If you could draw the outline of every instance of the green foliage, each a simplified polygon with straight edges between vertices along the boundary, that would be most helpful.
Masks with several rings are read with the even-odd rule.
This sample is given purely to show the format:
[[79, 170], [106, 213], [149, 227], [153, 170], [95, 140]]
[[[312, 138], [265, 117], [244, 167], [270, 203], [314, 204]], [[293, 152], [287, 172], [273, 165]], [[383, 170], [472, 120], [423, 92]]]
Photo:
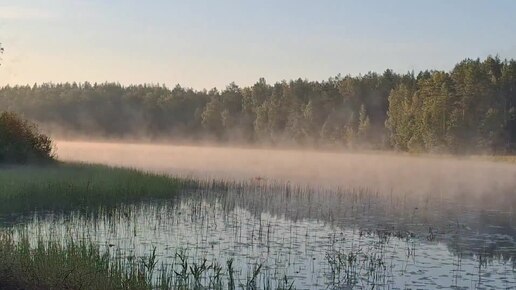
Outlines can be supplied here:
[[390, 132], [390, 139], [393, 146], [402, 150], [436, 152], [506, 152], [515, 148], [516, 136], [516, 120], [512, 114], [516, 106], [516, 61], [502, 61], [497, 58], [488, 57], [485, 61], [467, 59], [460, 63], [450, 73], [437, 71], [423, 73], [419, 75], [415, 86], [399, 85], [391, 93], [389, 97], [389, 107], [386, 125]]
[[360, 144], [369, 144], [370, 140], [370, 128], [371, 126], [369, 116], [368, 116], [365, 108], [362, 104], [359, 114], [359, 124], [357, 133], [359, 140]]
[[219, 93], [217, 89], [196, 91], [179, 85], [170, 90], [164, 86], [144, 85], [126, 87], [112, 83], [96, 84], [82, 83], [49, 84], [0, 88], [0, 107], [21, 113], [44, 128], [62, 134], [119, 138], [135, 136], [187, 139], [213, 138], [219, 142], [294, 143], [311, 146], [351, 146], [377, 148], [395, 148], [399, 150], [451, 152], [474, 151], [505, 152], [516, 146], [516, 61], [489, 57], [483, 61], [467, 59], [457, 64], [451, 72], [435, 71], [424, 71], [416, 75], [412, 73], [399, 74], [386, 70], [383, 74], [373, 73], [357, 76], [339, 76], [320, 82], [300, 79], [269, 84], [262, 78], [252, 86], [242, 88], [232, 83]]
[[78, 241], [72, 241], [66, 244], [55, 241], [44, 242], [40, 239], [34, 249], [31, 244], [27, 235], [22, 236], [17, 242], [9, 233], [0, 233], [0, 289], [119, 289], [143, 289], [154, 289], [146, 278], [149, 274], [138, 270], [138, 266], [128, 267], [112, 260], [108, 252], [102, 253], [99, 247], [90, 242], [82, 240]]
[[392, 91], [389, 97], [389, 105], [388, 118], [386, 122], [386, 126], [390, 131], [390, 139], [393, 146], [400, 150], [407, 150], [409, 141], [414, 130], [414, 115], [412, 110], [413, 90], [402, 83], [400, 86]]
[[[223, 90], [197, 91], [177, 86], [170, 90], [162, 86], [144, 85], [124, 87], [118, 84], [109, 83], [99, 84], [82, 83], [48, 84], [0, 88], [0, 106], [19, 113], [36, 122], [44, 129], [60, 135], [121, 138], [133, 136], [164, 138], [198, 139], [207, 137], [222, 141], [256, 142], [274, 144], [293, 141], [300, 144], [326, 145], [328, 137], [333, 145], [344, 146], [344, 128], [349, 125], [357, 132], [359, 110], [364, 105], [370, 120], [371, 143], [378, 143], [381, 138], [377, 137], [385, 134], [384, 126], [387, 98], [390, 91], [398, 81], [399, 75], [380, 75], [372, 73], [364, 76], [354, 77], [349, 76], [332, 78], [326, 81], [316, 82], [299, 79], [269, 84], [263, 79], [249, 87], [241, 88], [232, 83]], [[320, 132], [331, 114], [331, 133], [331, 137]], [[348, 91], [356, 92], [350, 97]]]
[[222, 135], [225, 123], [227, 123], [229, 116], [227, 112], [222, 112], [222, 105], [220, 101], [219, 101], [217, 97], [213, 97], [211, 101], [206, 104], [204, 111], [202, 114], [202, 124], [205, 129], [209, 132], [219, 137]]
[[41, 161], [48, 161], [53, 159], [53, 149], [52, 142], [50, 138], [40, 133], [35, 125], [28, 122], [22, 119], [15, 114], [9, 112], [0, 113], [0, 163], [23, 163]]

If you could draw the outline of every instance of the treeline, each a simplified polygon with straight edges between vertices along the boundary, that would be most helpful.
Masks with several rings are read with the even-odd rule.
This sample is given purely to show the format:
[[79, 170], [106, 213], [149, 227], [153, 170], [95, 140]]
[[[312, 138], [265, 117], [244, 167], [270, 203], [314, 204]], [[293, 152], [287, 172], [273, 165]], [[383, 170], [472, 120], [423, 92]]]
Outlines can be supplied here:
[[390, 138], [390, 142], [393, 146], [402, 150], [417, 151], [434, 151], [447, 152], [482, 151], [506, 152], [514, 148], [516, 140], [516, 60], [502, 61], [497, 58], [489, 57], [485, 60], [465, 60], [456, 65], [451, 72], [434, 71], [421, 73], [414, 81], [401, 83], [394, 88], [389, 96], [389, 104], [388, 117], [386, 124]]
[[239, 142], [269, 144], [296, 144], [304, 146], [363, 147], [374, 149], [393, 148], [410, 151], [428, 151], [451, 152], [482, 151], [508, 152], [516, 141], [516, 61], [489, 57], [484, 60], [463, 60], [451, 72], [435, 71], [401, 74], [388, 70], [381, 74], [371, 72], [365, 75], [336, 77], [320, 82], [299, 79], [268, 84], [263, 78], [250, 87], [240, 87], [232, 83], [221, 91], [215, 89], [198, 91], [178, 86], [172, 89], [157, 85], [122, 86], [114, 83], [93, 84], [87, 83], [46, 84], [30, 86], [7, 86], [0, 89], [0, 109], [18, 112], [54, 133], [73, 133], [77, 135], [117, 138], [139, 137], [200, 140], [208, 139], [220, 142]]

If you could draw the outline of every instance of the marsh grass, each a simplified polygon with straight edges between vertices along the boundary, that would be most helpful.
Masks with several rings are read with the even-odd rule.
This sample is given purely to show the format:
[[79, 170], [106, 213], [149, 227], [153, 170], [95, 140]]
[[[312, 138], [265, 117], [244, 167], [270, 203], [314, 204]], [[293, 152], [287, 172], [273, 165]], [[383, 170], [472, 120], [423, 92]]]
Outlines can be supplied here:
[[106, 166], [72, 163], [59, 163], [45, 166], [12, 166], [0, 167], [0, 213], [15, 213], [31, 211], [44, 211], [88, 209], [100, 206], [107, 207], [125, 203], [138, 202], [153, 199], [170, 198], [177, 194], [183, 181], [167, 176], [147, 173], [131, 169], [115, 168]]
[[215, 262], [210, 262], [205, 259], [198, 261], [190, 262], [185, 251], [177, 251], [176, 256], [176, 262], [169, 265], [160, 264], [155, 250], [142, 257], [129, 257], [121, 258], [116, 251], [111, 251], [109, 247], [102, 247], [87, 238], [79, 239], [69, 237], [64, 240], [46, 239], [41, 236], [35, 238], [29, 236], [27, 232], [18, 233], [3, 231], [0, 236], [0, 289], [6, 290], [23, 289], [122, 289], [126, 290], [169, 289], [294, 289], [293, 282], [285, 276], [282, 283], [277, 282], [277, 287], [271, 287], [271, 278], [264, 279], [263, 285], [258, 285], [257, 278], [262, 268], [262, 264], [256, 264], [251, 276], [236, 285], [233, 277], [235, 270], [232, 265], [232, 260], [228, 260], [226, 267]]
[[[204, 260], [185, 265], [184, 269], [167, 265], [159, 265], [155, 250], [147, 256], [134, 259], [128, 257], [120, 259], [120, 255], [111, 251], [110, 246], [102, 246], [85, 238], [46, 239], [35, 237], [27, 232], [15, 235], [6, 228], [0, 231], [0, 289], [235, 289], [239, 287], [243, 289], [256, 289], [258, 282], [256, 278], [262, 266], [258, 264], [254, 274], [245, 281], [235, 281], [233, 264], [229, 261], [226, 268], [216, 263]], [[231, 188], [242, 188], [247, 185], [227, 181], [205, 180], [200, 181], [186, 178], [177, 178], [130, 169], [88, 164], [56, 162], [48, 165], [13, 165], [0, 167], [0, 215], [4, 217], [11, 215], [18, 216], [31, 212], [39, 213], [80, 212], [87, 214], [94, 212], [105, 213], [124, 204], [138, 204], [145, 201], [168, 200], [175, 198], [179, 192], [202, 189], [206, 191], [219, 190], [225, 191]], [[287, 279], [285, 283], [293, 284]]]
[[22, 236], [20, 240], [15, 241], [11, 234], [3, 232], [0, 236], [0, 284], [0, 289], [128, 289], [152, 289], [149, 279], [149, 275], [143, 267], [128, 267], [122, 263], [117, 263], [110, 258], [109, 252], [101, 252], [99, 247], [90, 242], [84, 241], [71, 241], [64, 243], [53, 241], [44, 242], [40, 240], [35, 247], [31, 246], [28, 236]]

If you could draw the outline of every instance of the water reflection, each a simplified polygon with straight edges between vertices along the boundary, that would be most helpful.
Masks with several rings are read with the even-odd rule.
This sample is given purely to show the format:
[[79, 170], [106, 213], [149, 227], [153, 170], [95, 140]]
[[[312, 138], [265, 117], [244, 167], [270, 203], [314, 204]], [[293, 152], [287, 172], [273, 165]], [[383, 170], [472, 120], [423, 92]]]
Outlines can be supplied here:
[[217, 190], [209, 186], [205, 190], [185, 191], [177, 200], [152, 202], [87, 212], [70, 212], [65, 214], [43, 213], [20, 217], [3, 217], [2, 222], [13, 229], [27, 231], [34, 236], [40, 235], [65, 240], [69, 237], [92, 239], [105, 247], [116, 249], [113, 253], [121, 258], [144, 256], [156, 247], [160, 262], [178, 268], [177, 251], [184, 252], [191, 262], [206, 259], [224, 265], [230, 259], [234, 259], [237, 281], [244, 283], [261, 264], [258, 286], [278, 285], [286, 278], [298, 289], [344, 288], [352, 285], [358, 289], [382, 288], [447, 288], [452, 287], [502, 289], [516, 287], [514, 264], [516, 253], [514, 217], [511, 211], [485, 211], [477, 204], [444, 199], [440, 196], [413, 196], [401, 194], [382, 194], [364, 189], [346, 190], [331, 190], [303, 188], [278, 184], [274, 185], [234, 186], [227, 190]]

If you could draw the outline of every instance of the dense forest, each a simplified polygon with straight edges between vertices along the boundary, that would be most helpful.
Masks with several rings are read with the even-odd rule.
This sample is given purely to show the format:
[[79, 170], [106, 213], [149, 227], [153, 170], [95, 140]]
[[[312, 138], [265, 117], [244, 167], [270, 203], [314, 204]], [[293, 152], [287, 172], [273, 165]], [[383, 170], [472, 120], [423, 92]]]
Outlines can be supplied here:
[[177, 85], [172, 89], [158, 85], [142, 85], [124, 86], [114, 83], [91, 84], [87, 83], [44, 84], [29, 86], [6, 86], [0, 89], [0, 110], [20, 113], [54, 135], [72, 133], [76, 136], [93, 136], [105, 138], [134, 138], [138, 137], [171, 139], [208, 140], [220, 142], [239, 142], [270, 145], [281, 144], [320, 147], [337, 147], [383, 149], [392, 148], [405, 151], [424, 152], [507, 152], [514, 149], [516, 141], [516, 61], [489, 57], [484, 60], [467, 59], [459, 63], [450, 72], [438, 71], [398, 74], [388, 69], [381, 74], [372, 72], [358, 76], [337, 76], [321, 82], [300, 79], [269, 84], [263, 79], [248, 87], [240, 87], [232, 83], [221, 91], [216, 89], [199, 91]]

